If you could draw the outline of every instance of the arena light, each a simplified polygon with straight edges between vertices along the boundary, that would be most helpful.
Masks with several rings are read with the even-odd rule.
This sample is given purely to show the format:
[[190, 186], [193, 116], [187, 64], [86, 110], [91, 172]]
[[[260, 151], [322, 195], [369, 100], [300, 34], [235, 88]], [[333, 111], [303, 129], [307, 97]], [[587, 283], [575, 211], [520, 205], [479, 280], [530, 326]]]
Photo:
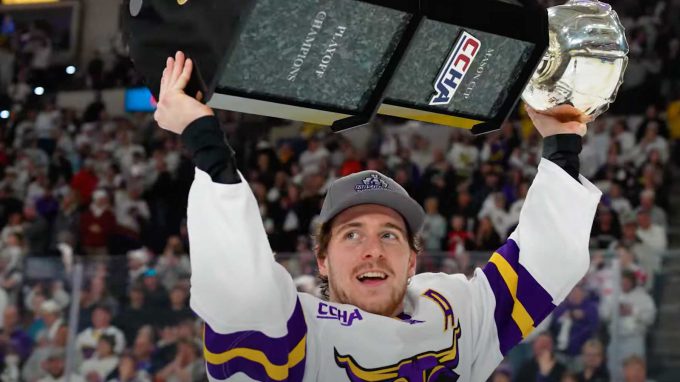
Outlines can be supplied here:
[[58, 0], [2, 0], [2, 4], [11, 5], [33, 4], [48, 3], [55, 3], [60, 1]]
[[8, 119], [10, 115], [10, 112], [7, 110], [3, 110], [1, 111], [0, 112], [0, 119]]
[[75, 74], [76, 70], [76, 67], [72, 65], [70, 65], [66, 67], [65, 72], [70, 75], [71, 75]]
[[34, 94], [38, 96], [44, 95], [45, 89], [42, 87], [39, 86], [34, 89]]

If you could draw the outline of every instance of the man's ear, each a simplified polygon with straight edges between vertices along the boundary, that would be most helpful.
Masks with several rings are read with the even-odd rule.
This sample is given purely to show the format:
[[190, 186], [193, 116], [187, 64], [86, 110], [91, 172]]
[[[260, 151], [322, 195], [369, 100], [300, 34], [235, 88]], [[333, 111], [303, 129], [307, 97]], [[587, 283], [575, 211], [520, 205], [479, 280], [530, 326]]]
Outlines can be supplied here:
[[314, 251], [317, 262], [318, 270], [319, 270], [319, 274], [324, 277], [328, 277], [328, 266], [327, 262], [328, 260], [328, 256], [324, 256], [323, 258], [319, 256], [319, 250], [318, 246], [315, 246]]
[[414, 251], [410, 251], [408, 267], [408, 278], [414, 277], [416, 273], [417, 261], [417, 253]]

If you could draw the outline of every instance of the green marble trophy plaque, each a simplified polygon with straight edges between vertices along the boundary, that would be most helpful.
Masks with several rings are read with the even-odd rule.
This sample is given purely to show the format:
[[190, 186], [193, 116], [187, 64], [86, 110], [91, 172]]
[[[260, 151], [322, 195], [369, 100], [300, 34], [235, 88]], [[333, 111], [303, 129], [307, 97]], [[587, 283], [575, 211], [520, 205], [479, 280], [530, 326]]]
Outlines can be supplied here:
[[469, 129], [478, 134], [498, 129], [514, 106], [547, 47], [547, 14], [534, 1], [490, 0], [463, 1], [403, 0], [130, 0], [127, 24], [131, 56], [154, 94], [158, 92], [160, 76], [166, 57], [181, 49], [196, 62], [197, 69], [188, 91], [200, 90], [207, 96], [203, 99], [210, 107], [329, 125], [336, 131], [366, 124], [378, 113]]

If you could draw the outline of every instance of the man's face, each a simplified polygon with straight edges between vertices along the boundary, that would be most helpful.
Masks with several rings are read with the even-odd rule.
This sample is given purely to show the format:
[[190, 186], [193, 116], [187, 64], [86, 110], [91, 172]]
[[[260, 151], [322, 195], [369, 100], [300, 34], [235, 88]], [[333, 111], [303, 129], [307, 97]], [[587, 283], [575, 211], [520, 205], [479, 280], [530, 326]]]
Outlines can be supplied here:
[[64, 362], [63, 358], [54, 357], [47, 360], [45, 364], [45, 368], [48, 373], [54, 378], [58, 378], [62, 376], [64, 372]]
[[635, 285], [634, 281], [627, 277], [623, 277], [621, 281], [622, 285], [622, 290], [626, 293], [627, 293], [634, 289]]
[[6, 308], [3, 314], [4, 322], [4, 324], [8, 327], [12, 327], [18, 323], [19, 321], [18, 311], [17, 311], [16, 307], [12, 306], [11, 306], [7, 308]]
[[646, 369], [641, 365], [637, 363], [633, 363], [624, 367], [624, 378], [625, 382], [646, 382]]
[[603, 361], [603, 357], [602, 350], [596, 346], [585, 346], [583, 350], [583, 358], [585, 366], [591, 368], [595, 369], [601, 366]]
[[410, 249], [405, 222], [397, 212], [389, 208], [377, 205], [359, 205], [345, 210], [334, 219], [331, 229], [331, 237], [325, 258], [318, 260], [319, 270], [322, 276], [327, 276], [329, 281], [330, 301], [354, 305], [368, 312], [388, 316], [400, 314], [407, 285], [407, 280], [415, 274], [416, 260], [416, 253]]
[[103, 309], [98, 308], [93, 311], [91, 319], [94, 327], [97, 328], [105, 328], [109, 326], [111, 321], [111, 317], [109, 312]]
[[533, 344], [533, 352], [535, 357], [537, 357], [541, 354], [545, 352], [551, 352], [552, 354], [553, 348], [553, 343], [552, 338], [548, 335], [541, 335], [536, 338]]
[[638, 221], [638, 226], [643, 229], [648, 229], [651, 225], [651, 219], [649, 215], [644, 213], [642, 213], [637, 216]]
[[579, 305], [582, 304], [585, 299], [586, 295], [585, 292], [582, 287], [578, 286], [576, 286], [568, 296], [568, 300], [571, 304], [575, 305]]

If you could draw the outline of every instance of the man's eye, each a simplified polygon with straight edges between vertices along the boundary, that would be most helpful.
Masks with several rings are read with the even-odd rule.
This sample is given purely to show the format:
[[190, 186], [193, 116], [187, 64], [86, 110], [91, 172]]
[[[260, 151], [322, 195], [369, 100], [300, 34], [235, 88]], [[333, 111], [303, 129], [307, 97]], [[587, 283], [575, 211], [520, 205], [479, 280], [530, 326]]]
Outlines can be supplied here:
[[383, 238], [386, 239], [394, 240], [398, 238], [399, 237], [395, 234], [390, 232], [387, 232], [383, 234]]
[[346, 239], [353, 240], [357, 239], [359, 236], [357, 232], [353, 231], [349, 232], [345, 235], [345, 237]]

